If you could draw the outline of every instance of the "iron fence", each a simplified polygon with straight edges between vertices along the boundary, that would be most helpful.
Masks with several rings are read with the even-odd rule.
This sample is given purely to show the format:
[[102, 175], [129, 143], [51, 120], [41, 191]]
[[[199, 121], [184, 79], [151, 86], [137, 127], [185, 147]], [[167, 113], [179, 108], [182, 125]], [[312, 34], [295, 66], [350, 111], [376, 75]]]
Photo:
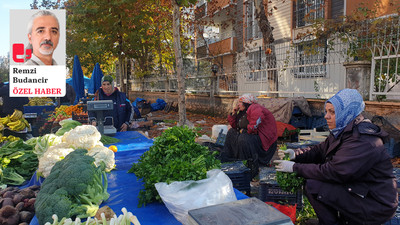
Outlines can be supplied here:
[[[203, 62], [201, 69], [198, 62], [184, 68], [184, 72], [186, 79], [186, 91], [193, 93], [210, 93], [214, 79], [216, 89], [214, 93], [236, 95], [249, 92], [258, 95], [265, 95], [281, 97], [303, 96], [307, 98], [328, 98], [342, 89], [346, 87], [346, 69], [343, 64], [349, 61], [356, 60], [365, 53], [371, 63], [370, 86], [370, 100], [374, 100], [377, 96], [383, 98], [400, 98], [399, 75], [400, 65], [399, 61], [400, 57], [400, 21], [399, 17], [384, 20], [377, 26], [369, 21], [364, 22], [356, 32], [349, 35], [348, 39], [337, 38], [326, 40], [316, 40], [312, 38], [297, 41], [285, 40], [279, 40], [267, 47], [267, 51], [260, 48], [247, 48], [244, 52], [236, 54], [233, 68], [221, 68], [215, 77], [211, 71], [211, 63]], [[172, 92], [177, 91], [177, 80], [174, 73], [158, 75], [158, 73], [144, 79], [131, 79], [131, 89], [137, 91], [161, 91]], [[374, 32], [370, 32], [373, 27]]]

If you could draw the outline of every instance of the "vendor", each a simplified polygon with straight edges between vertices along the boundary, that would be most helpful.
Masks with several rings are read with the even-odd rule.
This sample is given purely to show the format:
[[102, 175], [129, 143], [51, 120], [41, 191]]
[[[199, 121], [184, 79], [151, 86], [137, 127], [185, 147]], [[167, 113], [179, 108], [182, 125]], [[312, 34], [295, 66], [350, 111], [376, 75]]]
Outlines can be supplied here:
[[257, 103], [257, 99], [252, 94], [244, 94], [238, 99], [237, 103], [234, 103], [233, 110], [228, 116], [228, 121], [232, 128], [228, 130], [224, 147], [221, 153], [221, 161], [228, 162], [226, 161], [243, 160], [251, 160], [254, 177], [258, 173], [259, 165], [267, 166], [276, 151], [277, 145], [277, 130], [275, 118], [269, 110]]
[[73, 105], [74, 102], [76, 98], [76, 93], [72, 86], [67, 83], [66, 84], [66, 92], [65, 96], [60, 98], [60, 104], [65, 105]]
[[320, 224], [383, 224], [391, 219], [394, 215], [398, 206], [398, 197], [391, 159], [384, 146], [383, 141], [388, 134], [361, 115], [365, 107], [364, 100], [356, 89], [345, 89], [340, 91], [325, 103], [325, 117], [330, 130], [330, 134], [325, 141], [306, 150], [297, 149], [293, 150], [278, 151], [278, 155], [282, 159], [285, 153], [289, 154], [290, 160], [276, 160], [276, 171], [289, 172], [295, 172], [306, 179], [305, 186], [305, 193], [316, 213]]
[[[103, 76], [101, 81], [102, 83], [101, 87], [96, 91], [94, 100], [112, 100], [114, 104], [113, 110], [105, 111], [104, 113], [104, 117], [113, 117], [113, 124], [117, 131], [128, 131], [129, 122], [132, 120], [133, 114], [132, 106], [130, 102], [127, 98], [125, 93], [121, 92], [117, 88], [113, 86], [113, 78], [108, 75]], [[95, 112], [89, 110], [89, 120], [92, 121], [92, 125], [96, 126]]]

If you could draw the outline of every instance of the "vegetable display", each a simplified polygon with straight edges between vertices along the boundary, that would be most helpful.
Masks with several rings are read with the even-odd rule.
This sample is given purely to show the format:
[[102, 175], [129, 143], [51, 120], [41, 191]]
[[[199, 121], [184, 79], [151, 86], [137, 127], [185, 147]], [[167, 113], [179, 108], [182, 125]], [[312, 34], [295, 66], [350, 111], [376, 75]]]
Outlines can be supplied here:
[[58, 216], [53, 214], [53, 218], [54, 222], [52, 223], [48, 222], [44, 225], [79, 225], [83, 224], [88, 225], [109, 225], [107, 224], [114, 225], [129, 225], [132, 223], [135, 225], [140, 225], [140, 224], [136, 216], [135, 216], [130, 212], [127, 211], [126, 208], [122, 208], [121, 210], [123, 214], [118, 216], [118, 218], [114, 213], [114, 217], [112, 217], [108, 222], [105, 217], [103, 212], [101, 215], [101, 221], [96, 218], [87, 218], [87, 221], [82, 223], [80, 219], [76, 217], [75, 221], [70, 218], [62, 218], [59, 222], [58, 220]]
[[[294, 193], [295, 193], [300, 189], [301, 189], [305, 181], [305, 179], [297, 176], [297, 173], [289, 173], [277, 171], [276, 176], [277, 182], [282, 190], [287, 191]], [[281, 150], [287, 150], [286, 144], [280, 147]], [[290, 160], [288, 155], [286, 155], [284, 159], [285, 160]]]
[[1, 204], [0, 215], [0, 224], [15, 225], [24, 223], [29, 224], [35, 213], [34, 208], [37, 193], [39, 192], [40, 187], [36, 185], [21, 189], [17, 187], [9, 187], [0, 190], [0, 200]]
[[38, 160], [36, 155], [33, 151], [33, 146], [26, 143], [21, 139], [19, 140], [5, 143], [0, 149], [0, 184], [13, 185], [20, 185], [33, 175], [38, 166]]
[[100, 142], [101, 135], [95, 127], [91, 125], [86, 125], [76, 126], [77, 124], [72, 120], [67, 121], [62, 121], [64, 128], [71, 129], [58, 138], [55, 136], [50, 134], [39, 138], [35, 147], [35, 152], [38, 154], [39, 158], [38, 174], [46, 178], [49, 174], [54, 164], [76, 149], [86, 149], [90, 152], [88, 154], [95, 158], [95, 163], [98, 167], [102, 161], [104, 162], [107, 172], [115, 168], [115, 159], [114, 152], [102, 145], [104, 144]]
[[138, 163], [134, 163], [132, 167], [128, 172], [135, 173], [138, 179], [142, 179], [145, 187], [139, 193], [139, 206], [156, 201], [162, 201], [156, 190], [154, 184], [160, 182], [165, 182], [170, 183], [174, 181], [195, 180], [205, 179], [207, 171], [213, 169], [220, 168], [221, 163], [214, 156], [207, 148], [195, 142], [196, 134], [193, 130], [186, 127], [175, 126], [164, 131], [159, 137], [155, 138], [154, 144], [141, 157], [138, 161]]
[[37, 196], [35, 207], [36, 215], [40, 224], [44, 224], [53, 220], [52, 215], [55, 214], [61, 218], [85, 218], [94, 216], [99, 208], [101, 203], [109, 198], [107, 190], [108, 183], [106, 174], [104, 170], [104, 164], [98, 167], [94, 164], [94, 158], [88, 155], [86, 149], [77, 149], [69, 154], [62, 160], [56, 163], [53, 167], [49, 176], [45, 179]]

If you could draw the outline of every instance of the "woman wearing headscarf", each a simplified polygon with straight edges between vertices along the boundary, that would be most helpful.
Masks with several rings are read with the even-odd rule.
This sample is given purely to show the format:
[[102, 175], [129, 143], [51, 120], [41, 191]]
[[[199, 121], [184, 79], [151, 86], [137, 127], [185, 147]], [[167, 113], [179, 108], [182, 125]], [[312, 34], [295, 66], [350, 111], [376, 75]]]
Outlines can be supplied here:
[[[104, 113], [104, 117], [112, 117], [113, 119], [114, 127], [119, 131], [127, 131], [129, 126], [129, 122], [133, 119], [133, 113], [132, 106], [130, 102], [127, 98], [125, 93], [119, 91], [118, 88], [114, 87], [113, 82], [113, 78], [108, 75], [103, 76], [101, 81], [102, 83], [101, 87], [96, 91], [94, 100], [112, 100], [114, 104], [113, 110], [105, 111]], [[95, 114], [92, 110], [89, 114], [89, 118], [92, 122], [92, 125], [96, 125], [95, 119]]]
[[258, 173], [259, 165], [268, 165], [275, 152], [277, 145], [277, 130], [275, 118], [269, 110], [257, 103], [257, 98], [250, 94], [245, 94], [239, 97], [238, 102], [233, 108], [233, 112], [228, 115], [228, 121], [232, 128], [228, 131], [225, 142], [224, 149], [222, 150], [221, 159], [222, 161], [245, 160], [251, 160], [255, 169], [253, 176]]
[[398, 206], [397, 186], [390, 158], [382, 142], [388, 134], [360, 114], [366, 108], [362, 98], [356, 89], [343, 89], [325, 103], [325, 117], [330, 130], [330, 134], [325, 141], [306, 150], [294, 150], [278, 151], [278, 155], [282, 158], [285, 153], [289, 154], [291, 161], [276, 160], [276, 171], [289, 172], [295, 172], [306, 179], [305, 186], [305, 193], [316, 213], [320, 224], [382, 224], [391, 219]]

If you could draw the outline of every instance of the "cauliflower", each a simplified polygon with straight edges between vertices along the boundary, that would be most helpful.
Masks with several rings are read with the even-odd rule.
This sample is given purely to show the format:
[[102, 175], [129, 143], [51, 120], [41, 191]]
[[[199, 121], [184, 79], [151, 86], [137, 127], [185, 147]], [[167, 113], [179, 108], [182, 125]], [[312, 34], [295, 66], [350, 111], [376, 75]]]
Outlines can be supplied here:
[[61, 137], [58, 136], [54, 134], [47, 134], [45, 135], [37, 138], [37, 142], [34, 149], [34, 153], [37, 154], [38, 158], [42, 156], [47, 150], [49, 147], [57, 144], [61, 143]]
[[94, 146], [88, 153], [88, 155], [93, 157], [95, 160], [95, 165], [98, 166], [99, 166], [101, 162], [104, 162], [106, 166], [106, 172], [108, 172], [112, 170], [114, 168], [115, 164], [115, 159], [114, 152], [107, 148], [108, 147], [100, 146]]
[[101, 136], [102, 135], [98, 132], [97, 128], [91, 125], [80, 125], [82, 126], [78, 126], [71, 130], [65, 133], [62, 138], [62, 142], [68, 143], [69, 144], [75, 149], [80, 149], [80, 148], [89, 150], [95, 146], [100, 145], [100, 146], [104, 145], [100, 142]]
[[[62, 159], [71, 152], [77, 149], [84, 149], [88, 150], [88, 155], [92, 156], [95, 160], [95, 165], [99, 166], [101, 162], [104, 162], [106, 166], [105, 170], [108, 172], [112, 170], [115, 166], [115, 159], [114, 152], [106, 147], [104, 147], [102, 141], [100, 143], [101, 135], [94, 126], [90, 125], [81, 125], [67, 132], [61, 137], [60, 141], [61, 143], [48, 147], [46, 151], [42, 155], [38, 155], [39, 159], [38, 174], [41, 174], [45, 178], [49, 175], [54, 164]], [[50, 143], [50, 137], [45, 139]], [[58, 142], [52, 141], [56, 144]]]
[[46, 152], [39, 158], [39, 163], [38, 170], [37, 172], [46, 178], [49, 175], [54, 164], [62, 159], [71, 152], [75, 150], [68, 145], [70, 144], [64, 143], [59, 143], [61, 144], [54, 145], [48, 148]]

